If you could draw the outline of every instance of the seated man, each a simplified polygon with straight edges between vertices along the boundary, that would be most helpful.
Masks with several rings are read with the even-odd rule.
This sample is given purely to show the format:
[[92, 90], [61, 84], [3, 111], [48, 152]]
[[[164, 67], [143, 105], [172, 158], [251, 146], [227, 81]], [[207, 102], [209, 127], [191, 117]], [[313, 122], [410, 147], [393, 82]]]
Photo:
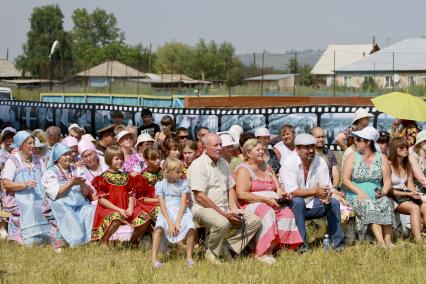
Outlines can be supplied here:
[[327, 164], [323, 158], [315, 154], [315, 148], [316, 140], [311, 134], [298, 134], [295, 139], [296, 151], [286, 158], [283, 165], [280, 170], [280, 177], [284, 184], [285, 190], [293, 195], [293, 199], [290, 205], [293, 211], [298, 229], [304, 241], [304, 245], [300, 249], [301, 253], [307, 251], [308, 247], [305, 220], [320, 218], [326, 215], [328, 226], [328, 232], [330, 236], [331, 243], [331, 247], [336, 250], [343, 250], [344, 241], [344, 237], [340, 219], [340, 206], [338, 201], [331, 197], [331, 183]]
[[205, 152], [200, 157], [193, 161], [188, 170], [188, 178], [189, 186], [193, 192], [193, 201], [192, 212], [196, 221], [208, 229], [206, 259], [213, 263], [219, 263], [219, 257], [229, 258], [229, 248], [239, 254], [254, 236], [260, 227], [260, 219], [254, 215], [238, 209], [236, 193], [234, 187], [234, 181], [231, 175], [228, 163], [220, 156], [221, 148], [221, 140], [219, 136], [210, 132], [201, 138]]

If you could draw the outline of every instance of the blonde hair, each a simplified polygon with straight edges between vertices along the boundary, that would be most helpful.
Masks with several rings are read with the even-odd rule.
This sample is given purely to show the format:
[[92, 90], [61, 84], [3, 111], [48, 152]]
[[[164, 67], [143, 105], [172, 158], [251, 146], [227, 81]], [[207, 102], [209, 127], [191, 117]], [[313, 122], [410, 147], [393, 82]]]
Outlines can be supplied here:
[[121, 157], [123, 160], [124, 162], [124, 154], [120, 147], [116, 146], [111, 146], [107, 148], [104, 155], [104, 159], [106, 164], [111, 167], [112, 161], [115, 155], [116, 156]]
[[259, 144], [261, 144], [261, 143], [258, 139], [254, 138], [247, 140], [244, 144], [242, 148], [243, 161], [247, 161], [249, 159], [248, 155], [252, 150], [254, 148]]
[[163, 174], [166, 179], [168, 178], [168, 174], [179, 169], [182, 169], [183, 167], [183, 162], [180, 160], [176, 158], [172, 157], [167, 157], [169, 158], [166, 158], [163, 164]]

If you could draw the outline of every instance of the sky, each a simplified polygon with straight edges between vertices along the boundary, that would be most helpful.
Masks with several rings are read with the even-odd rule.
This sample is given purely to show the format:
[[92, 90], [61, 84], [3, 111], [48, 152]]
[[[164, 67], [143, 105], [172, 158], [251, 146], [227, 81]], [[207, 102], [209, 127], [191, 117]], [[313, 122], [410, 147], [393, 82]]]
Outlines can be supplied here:
[[193, 45], [201, 38], [218, 42], [229, 41], [236, 47], [237, 53], [249, 53], [266, 51], [273, 53], [282, 53], [288, 50], [325, 49], [330, 43], [371, 43], [374, 35], [381, 48], [409, 37], [419, 37], [426, 36], [426, 18], [423, 13], [426, 9], [426, 1], [420, 0], [359, 0], [355, 1], [343, 0], [299, 0], [295, 1], [281, 0], [156, 0], [62, 0], [57, 1], [39, 0], [0, 0], [2, 12], [0, 18], [0, 58], [6, 58], [6, 49], [9, 49], [9, 59], [14, 60], [22, 51], [22, 46], [26, 40], [26, 34], [30, 27], [29, 20], [33, 7], [58, 3], [64, 15], [64, 30], [72, 30], [71, 15], [76, 8], [85, 8], [91, 11], [98, 7], [116, 15], [119, 26], [125, 33], [127, 43], [132, 44], [141, 43], [146, 46], [151, 42], [154, 49], [172, 40]]

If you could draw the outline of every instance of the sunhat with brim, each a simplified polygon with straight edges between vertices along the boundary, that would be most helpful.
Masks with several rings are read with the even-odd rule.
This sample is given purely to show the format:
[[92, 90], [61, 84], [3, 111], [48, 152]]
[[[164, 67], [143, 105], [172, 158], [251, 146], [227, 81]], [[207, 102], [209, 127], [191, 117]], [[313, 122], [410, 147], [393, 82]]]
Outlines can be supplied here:
[[84, 139], [85, 139], [92, 142], [96, 142], [96, 139], [90, 134], [84, 134], [83, 136], [82, 134], [81, 140]]
[[424, 131], [420, 131], [416, 136], [416, 142], [414, 146], [416, 146], [420, 144], [421, 142], [426, 141], [426, 130], [422, 130]]
[[379, 138], [379, 133], [374, 127], [368, 126], [363, 129], [359, 131], [354, 131], [352, 132], [352, 136], [353, 136], [365, 139], [365, 140], [369, 140], [374, 142], [374, 145], [377, 151], [380, 151], [380, 147], [377, 142], [377, 141]]
[[78, 144], [78, 140], [74, 137], [72, 136], [68, 136], [64, 138], [61, 142], [63, 144], [69, 147], [77, 146]]
[[305, 133], [301, 133], [303, 134], [298, 134], [295, 138], [295, 142], [294, 142], [296, 146], [303, 146], [314, 145], [317, 143], [317, 139], [313, 136], [311, 134]]
[[151, 136], [150, 134], [146, 133], [141, 133], [137, 138], [136, 144], [135, 147], [137, 150], [137, 146], [138, 147], [140, 143], [147, 142], [155, 142], [155, 141]]
[[121, 139], [128, 135], [131, 135], [133, 138], [133, 134], [126, 130], [124, 130], [118, 133], [116, 139], [117, 137], [117, 142], [120, 142]]
[[17, 132], [17, 130], [12, 127], [7, 127], [3, 129], [1, 133], [2, 136], [6, 131], [12, 132], [16, 134]]
[[353, 119], [352, 124], [354, 124], [357, 120], [368, 117], [369, 118], [373, 117], [374, 115], [370, 113], [365, 109], [363, 108], [359, 108], [355, 113], [355, 117]]
[[20, 148], [27, 138], [32, 137], [31, 133], [30, 133], [27, 131], [19, 131], [13, 138], [13, 144], [10, 146], [13, 148]]
[[222, 147], [233, 146], [239, 145], [239, 143], [235, 141], [232, 135], [227, 133], [222, 133], [220, 136], [221, 141], [222, 145]]
[[82, 129], [79, 125], [74, 123], [75, 124], [71, 124], [68, 128], [68, 132], [69, 132], [73, 129], [75, 128], [79, 130], [77, 131], [82, 131]]
[[239, 125], [233, 125], [229, 128], [228, 133], [233, 137], [234, 141], [239, 142], [240, 137], [243, 132], [244, 132], [243, 128]]
[[42, 143], [41, 142], [37, 137], [34, 137], [35, 141], [35, 147], [37, 148], [41, 148], [46, 146], [46, 144]]
[[264, 127], [260, 127], [255, 129], [255, 134], [254, 132], [255, 137], [271, 136], [270, 135], [270, 133], [268, 129]]
[[71, 152], [71, 149], [67, 146], [61, 143], [56, 143], [53, 148], [48, 162], [47, 167], [48, 168], [52, 167], [59, 159], [60, 157], [69, 152]]

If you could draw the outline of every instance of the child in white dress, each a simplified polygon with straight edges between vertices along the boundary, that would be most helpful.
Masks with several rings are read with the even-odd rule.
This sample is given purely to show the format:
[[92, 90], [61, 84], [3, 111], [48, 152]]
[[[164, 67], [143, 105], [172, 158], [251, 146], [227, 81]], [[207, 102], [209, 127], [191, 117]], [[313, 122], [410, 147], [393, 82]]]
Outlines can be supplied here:
[[188, 201], [191, 191], [188, 186], [188, 182], [181, 179], [183, 168], [183, 163], [179, 160], [170, 156], [164, 161], [163, 170], [164, 179], [156, 183], [155, 190], [157, 196], [159, 200], [160, 212], [157, 218], [156, 225], [153, 234], [152, 259], [154, 268], [158, 268], [163, 264], [158, 260], [157, 255], [161, 241], [164, 235], [168, 242], [176, 243], [186, 239], [187, 255], [186, 265], [191, 266], [194, 264], [192, 256], [195, 239], [195, 227], [192, 215], [188, 207]]

